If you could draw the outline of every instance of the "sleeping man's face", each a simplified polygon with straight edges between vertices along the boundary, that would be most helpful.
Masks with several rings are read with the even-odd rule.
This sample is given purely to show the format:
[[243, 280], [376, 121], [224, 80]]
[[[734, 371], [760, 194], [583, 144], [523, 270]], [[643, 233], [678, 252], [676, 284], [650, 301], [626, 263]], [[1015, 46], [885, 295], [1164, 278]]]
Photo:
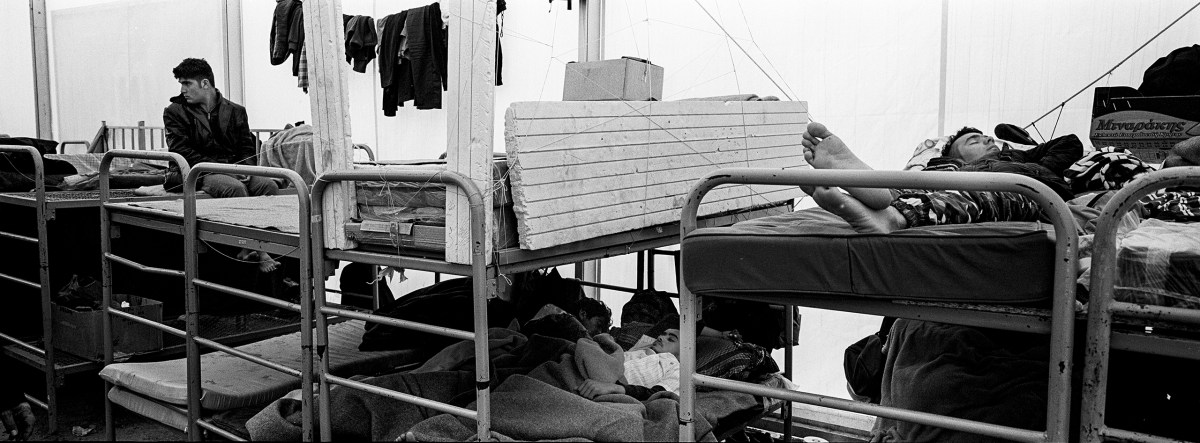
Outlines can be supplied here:
[[669, 353], [678, 357], [680, 352], [679, 334], [679, 330], [675, 329], [668, 329], [663, 334], [659, 335], [651, 346], [652, 350], [657, 353]]
[[979, 133], [970, 133], [957, 138], [953, 143], [950, 151], [952, 157], [956, 157], [966, 163], [970, 163], [992, 153], [1000, 151], [1000, 149], [993, 138]]

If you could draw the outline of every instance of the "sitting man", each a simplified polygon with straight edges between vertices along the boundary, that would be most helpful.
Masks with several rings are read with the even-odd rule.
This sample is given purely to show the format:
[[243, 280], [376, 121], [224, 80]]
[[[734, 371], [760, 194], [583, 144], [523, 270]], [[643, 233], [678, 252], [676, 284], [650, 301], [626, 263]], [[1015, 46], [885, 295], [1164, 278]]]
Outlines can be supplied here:
[[[223, 97], [215, 86], [213, 70], [204, 59], [187, 58], [172, 70], [181, 87], [181, 95], [170, 98], [171, 104], [164, 109], [163, 115], [168, 151], [180, 154], [192, 165], [204, 162], [253, 165], [256, 154], [256, 141], [249, 128], [245, 108]], [[278, 193], [278, 188], [273, 180], [261, 177], [235, 176], [223, 174], [209, 174], [199, 179], [198, 188], [215, 198], [272, 195]], [[183, 183], [177, 167], [173, 165], [166, 184], [169, 189]]]
[[[165, 136], [169, 151], [180, 154], [192, 166], [204, 162], [254, 165], [256, 153], [256, 138], [251, 134], [245, 108], [223, 97], [215, 85], [214, 74], [209, 64], [203, 59], [187, 58], [172, 70], [181, 87], [179, 96], [172, 97], [163, 114]], [[275, 195], [279, 190], [275, 181], [269, 178], [243, 175], [206, 174], [198, 178], [197, 188], [215, 198]], [[275, 270], [279, 264], [264, 252], [244, 250], [237, 254], [241, 260], [258, 259], [261, 271], [268, 272]], [[164, 184], [168, 190], [176, 190], [181, 186], [183, 178], [177, 165], [171, 165]]]
[[668, 329], [656, 338], [652, 339], [645, 338], [624, 353], [624, 375], [627, 383], [608, 383], [589, 379], [584, 381], [577, 389], [578, 394], [586, 398], [593, 399], [600, 395], [611, 394], [625, 394], [640, 400], [645, 400], [657, 392], [667, 391], [677, 393], [679, 388], [680, 366], [678, 358], [680, 350], [679, 329]]
[[[1041, 212], [1036, 203], [1023, 195], [1005, 192], [896, 190], [877, 188], [848, 188], [845, 193], [836, 188], [818, 187], [809, 192], [820, 207], [845, 219], [856, 231], [868, 233], [886, 233], [907, 227], [987, 221], [1038, 221]], [[964, 128], [948, 142], [944, 158], [933, 159], [960, 171], [980, 171], [1009, 172], [1032, 177], [1047, 185], [1065, 199], [1073, 198], [1061, 175], [1063, 170], [1082, 155], [1082, 145], [1073, 137], [1053, 140], [1030, 151], [1003, 150], [993, 140], [974, 128]], [[810, 123], [803, 136], [804, 157], [816, 169], [872, 169], [856, 156], [844, 142], [820, 123]]]

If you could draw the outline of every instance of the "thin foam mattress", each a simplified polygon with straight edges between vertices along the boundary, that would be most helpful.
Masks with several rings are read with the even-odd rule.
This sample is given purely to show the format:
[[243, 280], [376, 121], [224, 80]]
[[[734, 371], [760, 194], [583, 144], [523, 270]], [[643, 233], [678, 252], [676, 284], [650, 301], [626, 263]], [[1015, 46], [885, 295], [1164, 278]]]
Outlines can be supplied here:
[[[301, 380], [288, 374], [221, 352], [211, 352], [201, 356], [202, 391], [201, 407], [210, 410], [225, 410], [268, 403], [299, 387]], [[100, 371], [100, 376], [120, 388], [170, 404], [187, 405], [187, 379], [186, 358], [159, 362], [119, 363], [108, 365]], [[371, 374], [389, 370], [412, 360], [414, 356], [410, 350], [366, 352], [357, 350], [364, 330], [363, 321], [353, 320], [329, 326], [329, 365], [331, 372], [339, 374]], [[300, 332], [297, 332], [237, 347], [237, 349], [292, 368], [301, 368]]]
[[704, 228], [692, 232], [682, 241], [682, 273], [688, 289], [699, 295], [726, 295], [752, 294], [766, 297], [813, 294], [880, 299], [1008, 304], [1037, 302], [1051, 298], [1055, 252], [1053, 227], [1047, 223], [1025, 222], [981, 223], [910, 228], [887, 234], [859, 234], [837, 216], [817, 208], [742, 222], [728, 227]]

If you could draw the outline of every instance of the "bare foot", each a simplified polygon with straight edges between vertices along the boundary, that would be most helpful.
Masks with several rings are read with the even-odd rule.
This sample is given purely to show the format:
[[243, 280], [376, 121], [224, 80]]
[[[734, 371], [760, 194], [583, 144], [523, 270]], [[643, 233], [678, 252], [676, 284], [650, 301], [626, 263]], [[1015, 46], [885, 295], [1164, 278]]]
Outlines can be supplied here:
[[887, 233], [907, 227], [907, 222], [899, 211], [890, 206], [881, 210], [871, 209], [855, 198], [842, 192], [836, 188], [824, 187], [818, 187], [812, 195], [814, 200], [822, 208], [842, 218], [849, 223], [856, 232], [865, 233]]
[[258, 260], [258, 251], [247, 249], [241, 249], [236, 256], [237, 259], [244, 261]]
[[[813, 122], [807, 125], [807, 129], [802, 136], [803, 154], [806, 161], [816, 169], [872, 170], [872, 168], [855, 155], [845, 143], [837, 136], [833, 134], [822, 124]], [[888, 208], [893, 198], [889, 190], [880, 188], [845, 188], [848, 192], [869, 208], [878, 210]], [[809, 190], [804, 190], [812, 194]]]
[[272, 258], [270, 255], [264, 252], [258, 252], [259, 262], [259, 268], [260, 272], [267, 273], [275, 271], [279, 267], [280, 263]]

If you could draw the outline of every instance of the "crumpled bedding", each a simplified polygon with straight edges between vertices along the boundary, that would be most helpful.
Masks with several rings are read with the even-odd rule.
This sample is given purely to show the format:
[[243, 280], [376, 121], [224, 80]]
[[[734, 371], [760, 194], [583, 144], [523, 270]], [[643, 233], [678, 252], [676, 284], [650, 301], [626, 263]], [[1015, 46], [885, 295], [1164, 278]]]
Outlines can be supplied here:
[[[1047, 387], [1046, 364], [1049, 349], [1044, 336], [903, 319], [894, 323], [888, 338], [881, 404], [901, 408], [1034, 430], [1044, 429]], [[1003, 441], [977, 435], [879, 417], [873, 431], [873, 442], [962, 442]]]
[[[643, 402], [624, 395], [605, 395], [594, 401], [577, 395], [574, 390], [586, 379], [614, 382], [623, 374], [622, 351], [611, 338], [603, 335], [574, 342], [536, 335], [493, 358], [492, 396], [492, 437], [504, 441], [558, 439], [605, 441], [657, 441], [678, 440], [678, 399], [674, 394], [660, 393]], [[330, 393], [334, 438], [381, 441], [401, 438], [426, 441], [461, 441], [471, 439], [475, 433], [475, 422], [353, 389], [333, 388]], [[473, 409], [475, 396], [473, 371], [438, 370], [431, 372], [406, 372], [365, 379], [367, 383]], [[271, 404], [247, 423], [253, 440], [299, 440], [300, 418], [295, 400], [283, 398]], [[698, 436], [711, 442], [713, 426], [723, 417], [759, 406], [754, 396], [726, 391], [699, 392], [695, 421]], [[521, 341], [512, 338], [512, 331], [508, 338], [493, 341], [493, 352]], [[434, 365], [437, 369], [470, 366], [443, 362]]]

